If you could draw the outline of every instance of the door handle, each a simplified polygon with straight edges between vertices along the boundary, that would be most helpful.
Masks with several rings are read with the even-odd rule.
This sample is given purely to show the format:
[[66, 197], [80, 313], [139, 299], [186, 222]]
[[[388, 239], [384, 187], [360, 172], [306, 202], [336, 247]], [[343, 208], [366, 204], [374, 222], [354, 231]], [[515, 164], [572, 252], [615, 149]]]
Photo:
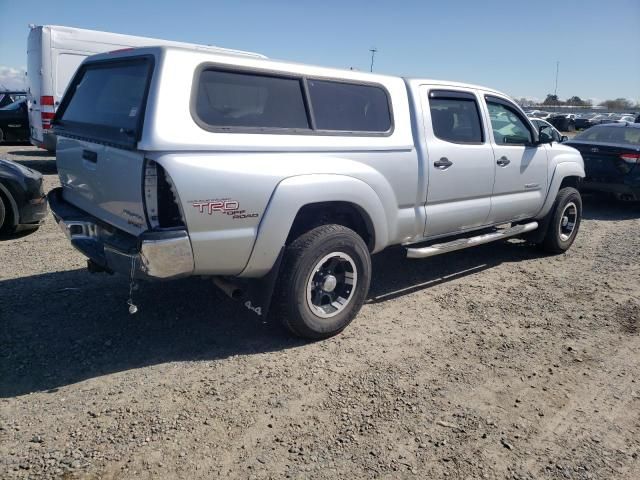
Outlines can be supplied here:
[[510, 160], [505, 156], [504, 156], [497, 160], [497, 164], [502, 167], [507, 166], [510, 162]]
[[82, 157], [84, 159], [88, 161], [93, 163], [97, 163], [97, 152], [89, 150], [83, 150]]
[[435, 162], [434, 161], [434, 166], [440, 170], [444, 170], [448, 168], [454, 164], [446, 157], [442, 157], [441, 159]]

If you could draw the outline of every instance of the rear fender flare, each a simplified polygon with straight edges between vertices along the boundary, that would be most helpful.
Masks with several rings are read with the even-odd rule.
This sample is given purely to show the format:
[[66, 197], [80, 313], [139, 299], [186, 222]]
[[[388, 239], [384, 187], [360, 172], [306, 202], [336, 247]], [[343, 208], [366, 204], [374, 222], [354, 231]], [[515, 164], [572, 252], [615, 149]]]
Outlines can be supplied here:
[[268, 273], [274, 264], [286, 240], [298, 211], [307, 204], [339, 201], [353, 204], [359, 207], [369, 216], [375, 235], [374, 252], [382, 249], [387, 245], [389, 236], [387, 219], [383, 205], [377, 194], [367, 183], [350, 176], [330, 174], [312, 174], [289, 177], [278, 184], [271, 198], [259, 227], [255, 244], [246, 267], [239, 276], [244, 277], [259, 277]]

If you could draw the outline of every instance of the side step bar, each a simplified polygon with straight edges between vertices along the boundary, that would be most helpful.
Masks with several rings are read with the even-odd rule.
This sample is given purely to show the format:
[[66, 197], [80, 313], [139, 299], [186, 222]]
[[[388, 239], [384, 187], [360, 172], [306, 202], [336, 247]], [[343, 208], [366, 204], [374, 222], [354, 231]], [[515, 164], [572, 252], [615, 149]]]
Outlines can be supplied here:
[[419, 248], [407, 248], [407, 258], [424, 258], [471, 247], [523, 234], [534, 230], [538, 228], [538, 224], [536, 221], [525, 224], [518, 225], [495, 232], [479, 235], [473, 237], [457, 239], [446, 243], [436, 244]]

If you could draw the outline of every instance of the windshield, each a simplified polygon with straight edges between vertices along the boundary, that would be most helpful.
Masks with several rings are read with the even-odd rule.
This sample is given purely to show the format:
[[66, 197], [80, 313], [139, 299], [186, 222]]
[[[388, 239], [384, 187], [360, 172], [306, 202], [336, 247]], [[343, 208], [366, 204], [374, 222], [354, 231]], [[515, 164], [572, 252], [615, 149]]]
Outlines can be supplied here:
[[610, 126], [604, 125], [602, 126], [594, 126], [580, 133], [574, 137], [574, 140], [589, 142], [597, 142], [610, 143], [627, 144], [635, 147], [640, 146], [640, 128]]
[[25, 100], [23, 99], [14, 102], [4, 107], [0, 108], [0, 110], [17, 110], [20, 108], [21, 104], [25, 102]]
[[130, 143], [138, 137], [144, 106], [146, 90], [151, 70], [150, 58], [134, 58], [93, 64], [89, 63], [81, 67], [63, 101], [55, 122], [56, 126], [64, 131], [72, 131], [78, 134], [84, 134], [92, 138]]

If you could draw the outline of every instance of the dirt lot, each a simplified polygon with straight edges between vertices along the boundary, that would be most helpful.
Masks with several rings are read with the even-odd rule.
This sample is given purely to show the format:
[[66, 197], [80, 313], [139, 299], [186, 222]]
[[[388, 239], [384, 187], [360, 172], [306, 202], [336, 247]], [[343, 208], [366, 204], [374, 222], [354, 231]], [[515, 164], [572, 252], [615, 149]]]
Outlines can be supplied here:
[[[263, 324], [217, 292], [209, 282], [198, 279], [143, 285], [137, 295], [138, 315], [127, 314], [127, 279], [86, 273], [84, 258], [73, 250], [51, 220], [33, 234], [0, 242], [0, 478], [346, 478], [517, 478], [628, 479], [640, 477], [640, 208], [599, 198], [585, 198], [585, 218], [576, 244], [565, 256], [547, 257], [517, 240], [419, 261], [405, 259], [399, 248], [374, 256], [374, 278], [369, 301], [351, 327], [336, 338], [311, 344], [291, 339], [276, 324]], [[47, 190], [58, 184], [54, 160], [27, 146], [2, 147], [1, 154], [45, 173]]]

